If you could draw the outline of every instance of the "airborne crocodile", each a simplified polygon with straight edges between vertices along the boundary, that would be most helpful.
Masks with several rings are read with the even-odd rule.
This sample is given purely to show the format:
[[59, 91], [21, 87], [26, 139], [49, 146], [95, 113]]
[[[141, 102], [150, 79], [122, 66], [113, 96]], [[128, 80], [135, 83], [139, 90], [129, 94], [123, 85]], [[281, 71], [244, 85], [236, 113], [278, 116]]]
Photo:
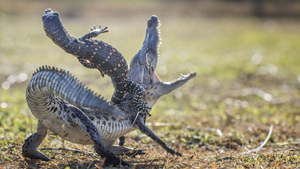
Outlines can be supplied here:
[[148, 113], [148, 109], [145, 105], [145, 103], [141, 101], [145, 93], [144, 88], [136, 83], [134, 83], [129, 79], [128, 74], [128, 65], [125, 59], [119, 51], [108, 43], [94, 39], [91, 39], [102, 33], [108, 32], [107, 27], [103, 29], [99, 26], [98, 30], [94, 25], [94, 29], [90, 32], [79, 38], [77, 38], [67, 33], [66, 29], [63, 26], [58, 12], [54, 12], [50, 9], [45, 9], [45, 15], [42, 16], [43, 22], [44, 30], [46, 34], [51, 40], [65, 51], [77, 57], [77, 58], [82, 65], [88, 68], [98, 69], [103, 77], [106, 73], [110, 77], [115, 89], [114, 93], [111, 99], [114, 104], [119, 104], [123, 98], [126, 92], [134, 93], [133, 105], [137, 111], [140, 111]]
[[[132, 150], [132, 149], [122, 146], [113, 145], [116, 139], [121, 138], [126, 134], [137, 129], [151, 138], [164, 148], [169, 153], [177, 155], [181, 155], [181, 153], [169, 147], [145, 125], [147, 115], [137, 111], [133, 105], [134, 94], [127, 93], [120, 103], [114, 106], [107, 103], [101, 98], [94, 94], [66, 71], [52, 67], [45, 66], [38, 69], [33, 75], [27, 87], [26, 94], [27, 103], [32, 113], [38, 120], [38, 125], [37, 132], [30, 136], [25, 142], [22, 148], [23, 156], [47, 161], [52, 160], [36, 150], [45, 137], [48, 129], [65, 140], [75, 143], [86, 145], [93, 144], [96, 152], [103, 158], [105, 158], [105, 164], [115, 166], [120, 165], [128, 165], [128, 163], [122, 160], [117, 156]], [[195, 71], [172, 82], [162, 82], [156, 74], [155, 71], [157, 65], [158, 57], [157, 53], [159, 42], [159, 23], [156, 16], [152, 16], [148, 22], [146, 36], [142, 48], [132, 59], [129, 71], [129, 79], [136, 83], [138, 83], [145, 88], [145, 97], [141, 99], [151, 108], [161, 96], [167, 94], [181, 86], [197, 75]], [[125, 117], [118, 111], [121, 110]]]

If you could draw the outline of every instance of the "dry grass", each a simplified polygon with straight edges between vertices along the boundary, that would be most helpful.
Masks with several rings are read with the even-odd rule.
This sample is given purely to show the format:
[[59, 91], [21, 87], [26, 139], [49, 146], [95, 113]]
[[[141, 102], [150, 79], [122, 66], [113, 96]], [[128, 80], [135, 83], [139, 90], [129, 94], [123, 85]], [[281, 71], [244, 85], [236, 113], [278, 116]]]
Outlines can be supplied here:
[[[183, 158], [166, 154], [164, 150], [149, 138], [137, 131], [130, 133], [126, 136], [126, 146], [146, 149], [147, 155], [122, 158], [132, 164], [131, 168], [295, 168], [300, 166], [300, 128], [299, 53], [300, 37], [298, 20], [291, 18], [254, 18], [249, 16], [250, 7], [244, 4], [243, 11], [236, 10], [228, 14], [229, 9], [236, 9], [236, 5], [231, 3], [219, 6], [213, 3], [195, 1], [187, 3], [168, 1], [131, 1], [126, 3], [117, 1], [90, 1], [86, 2], [76, 1], [55, 2], [41, 1], [7, 1], [0, 1], [0, 83], [9, 82], [9, 89], [0, 88], [0, 168], [99, 168], [103, 161], [99, 156], [67, 151], [43, 151], [53, 162], [43, 162], [36, 160], [24, 159], [21, 155], [21, 147], [25, 139], [36, 130], [37, 121], [31, 114], [25, 102], [25, 89], [31, 74], [38, 66], [47, 64], [67, 69], [89, 86], [109, 99], [113, 90], [109, 78], [102, 78], [97, 71], [85, 69], [72, 57], [65, 53], [48, 39], [42, 29], [41, 17], [45, 9], [49, 7], [60, 12], [64, 24], [71, 34], [78, 36], [85, 34], [92, 25], [100, 23], [110, 27], [111, 33], [98, 38], [114, 45], [129, 61], [141, 47], [144, 37], [147, 19], [154, 13], [158, 16], [162, 24], [161, 28], [162, 44], [157, 72], [164, 81], [170, 81], [178, 77], [180, 73], [186, 73], [192, 70], [197, 70], [198, 76], [176, 91], [160, 99], [152, 111], [153, 116], [148, 119], [150, 128], [169, 145], [183, 153]], [[62, 147], [61, 139], [49, 134], [40, 147]], [[259, 153], [244, 153], [259, 146], [266, 138], [271, 124], [275, 125], [271, 137]], [[66, 147], [87, 151], [93, 151], [91, 146], [83, 146], [65, 142]], [[237, 12], [239, 17], [234, 17]]]

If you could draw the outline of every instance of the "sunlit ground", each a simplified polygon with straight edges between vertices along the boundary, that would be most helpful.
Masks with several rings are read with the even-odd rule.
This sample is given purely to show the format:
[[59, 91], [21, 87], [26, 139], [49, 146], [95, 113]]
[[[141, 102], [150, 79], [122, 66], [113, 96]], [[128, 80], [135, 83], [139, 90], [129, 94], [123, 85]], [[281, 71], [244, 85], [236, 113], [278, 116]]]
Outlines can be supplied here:
[[[109, 43], [118, 49], [129, 62], [141, 47], [145, 34], [147, 20], [154, 14], [160, 19], [162, 44], [160, 48], [160, 58], [156, 72], [163, 81], [172, 81], [182, 75], [196, 70], [198, 75], [181, 88], [160, 99], [151, 111], [152, 115], [147, 121], [150, 128], [171, 147], [182, 152], [185, 156], [179, 157], [169, 155], [157, 144], [138, 131], [134, 131], [126, 136], [126, 146], [146, 149], [147, 155], [123, 158], [137, 168], [185, 168], [217, 168], [221, 167], [252, 168], [286, 167], [291, 169], [300, 165], [300, 83], [300, 55], [300, 21], [294, 18], [256, 18], [246, 15], [211, 15], [204, 12], [200, 2], [180, 3], [153, 1], [138, 2], [134, 1], [128, 3], [115, 1], [111, 2], [90, 2], [84, 3], [77, 1], [58, 2], [18, 1], [2, 1], [0, 5], [0, 149], [0, 168], [22, 168], [26, 167], [37, 168], [63, 168], [67, 166], [81, 168], [101, 166], [101, 158], [96, 155], [92, 156], [65, 151], [42, 151], [53, 159], [52, 163], [24, 159], [21, 155], [21, 147], [25, 139], [32, 133], [36, 132], [37, 119], [30, 113], [25, 100], [25, 89], [33, 71], [41, 65], [52, 65], [68, 70], [91, 88], [109, 99], [113, 91], [109, 77], [102, 78], [98, 71], [84, 68], [74, 57], [66, 53], [54, 44], [44, 33], [41, 18], [45, 9], [50, 7], [54, 10], [59, 11], [64, 25], [72, 35], [79, 37], [88, 32], [91, 26], [101, 24], [109, 27], [110, 33], [101, 35], [97, 38]], [[62, 147], [62, 139], [49, 134], [40, 147]], [[245, 153], [260, 146], [267, 137], [270, 125], [274, 125], [271, 135], [266, 145], [256, 153]], [[67, 147], [93, 152], [92, 146], [76, 145], [65, 141]], [[95, 164], [90, 164], [95, 160]]]

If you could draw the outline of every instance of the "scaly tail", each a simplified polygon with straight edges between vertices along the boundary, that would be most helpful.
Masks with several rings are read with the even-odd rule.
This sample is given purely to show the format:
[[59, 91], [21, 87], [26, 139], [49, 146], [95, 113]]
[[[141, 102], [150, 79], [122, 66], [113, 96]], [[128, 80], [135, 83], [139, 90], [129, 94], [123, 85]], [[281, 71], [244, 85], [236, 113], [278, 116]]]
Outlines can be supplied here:
[[55, 67], [46, 66], [42, 66], [33, 73], [33, 76], [29, 83], [27, 87], [26, 93], [26, 97], [28, 105], [32, 112], [39, 112], [46, 107], [42, 104], [42, 100], [45, 100], [48, 96], [52, 94], [57, 96], [66, 101], [77, 106], [86, 107], [95, 109], [99, 109], [119, 115], [124, 116], [123, 112], [116, 107], [110, 104], [105, 100], [90, 89], [84, 85], [67, 71], [62, 69], [59, 69]]

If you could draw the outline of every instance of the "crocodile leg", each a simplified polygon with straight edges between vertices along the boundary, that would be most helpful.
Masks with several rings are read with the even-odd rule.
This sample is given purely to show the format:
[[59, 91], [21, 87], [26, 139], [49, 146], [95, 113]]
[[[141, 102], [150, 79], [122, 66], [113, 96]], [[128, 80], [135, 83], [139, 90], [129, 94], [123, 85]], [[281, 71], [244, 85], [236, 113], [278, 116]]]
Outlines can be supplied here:
[[41, 143], [47, 134], [47, 129], [39, 120], [38, 123], [37, 132], [35, 133], [25, 140], [25, 142], [22, 147], [22, 155], [25, 157], [34, 158], [36, 159], [40, 159], [44, 161], [50, 161], [52, 160], [40, 152], [35, 149], [41, 144]]
[[80, 39], [90, 39], [98, 36], [99, 34], [109, 32], [107, 29], [109, 28], [107, 27], [106, 27], [102, 29], [101, 30], [101, 25], [99, 25], [99, 29], [95, 28], [97, 27], [95, 25], [92, 29], [91, 27], [91, 32], [88, 33], [81, 37]]
[[147, 153], [142, 149], [133, 149], [128, 147], [122, 146], [112, 146], [108, 149], [112, 152], [117, 155], [125, 155], [129, 156], [142, 155]]
[[120, 143], [119, 141], [119, 146], [113, 145], [115, 141], [116, 140], [107, 141], [106, 144], [107, 149], [108, 149], [113, 153], [116, 155], [125, 155], [129, 156], [142, 155], [147, 153], [144, 150], [140, 149], [134, 149], [127, 147], [124, 146], [125, 138], [125, 136], [123, 136], [118, 139], [122, 141]]
[[71, 118], [73, 118], [73, 121], [77, 123], [82, 123], [80, 124], [85, 126], [86, 133], [87, 132], [94, 143], [94, 148], [96, 152], [100, 155], [102, 159], [105, 159], [105, 163], [103, 163], [107, 166], [117, 166], [121, 164], [122, 165], [128, 165], [126, 166], [130, 165], [124, 161], [119, 157], [106, 148], [105, 147], [101, 136], [98, 130], [94, 124], [92, 122], [82, 111], [75, 107], [71, 106], [69, 107], [72, 112], [71, 114]]
[[[144, 150], [140, 149], [134, 149], [127, 147], [123, 146], [124, 144], [120, 145], [122, 146], [113, 145], [116, 140], [109, 140], [111, 141], [106, 141], [105, 143], [105, 147], [109, 150], [114, 154], [119, 156], [122, 155], [130, 156], [141, 155], [146, 154], [146, 152]], [[124, 138], [124, 142], [125, 141], [125, 137], [123, 136], [119, 138]]]
[[124, 146], [125, 142], [125, 136], [123, 136], [119, 138], [119, 146]]
[[81, 58], [82, 57], [78, 57], [78, 60], [84, 67], [89, 68], [96, 68], [96, 65], [89, 60]]
[[[97, 65], [94, 64], [92, 60], [91, 62], [91, 60], [80, 57], [77, 57], [78, 60], [84, 67], [94, 69], [92, 68], [97, 68]], [[99, 69], [99, 70], [101, 74], [103, 78], [105, 74], [105, 72], [103, 72], [103, 71]]]
[[151, 138], [164, 148], [167, 152], [173, 154], [173, 155], [177, 155], [181, 156], [183, 155], [179, 152], [175, 150], [170, 147], [162, 140], [157, 136], [146, 126], [145, 125], [142, 118], [139, 116], [136, 121], [137, 125], [138, 125], [138, 129], [143, 133], [147, 135], [147, 136]]

